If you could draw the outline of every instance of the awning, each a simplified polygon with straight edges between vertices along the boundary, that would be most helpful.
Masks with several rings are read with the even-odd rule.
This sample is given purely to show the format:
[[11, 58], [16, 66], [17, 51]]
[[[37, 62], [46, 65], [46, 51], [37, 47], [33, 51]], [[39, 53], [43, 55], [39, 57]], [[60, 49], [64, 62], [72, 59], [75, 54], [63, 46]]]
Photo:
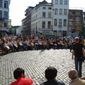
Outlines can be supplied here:
[[8, 31], [2, 30], [0, 30], [0, 32], [6, 32]]
[[44, 35], [47, 37], [55, 37], [55, 35]]
[[10, 32], [4, 30], [0, 30], [0, 33], [4, 33], [11, 34]]

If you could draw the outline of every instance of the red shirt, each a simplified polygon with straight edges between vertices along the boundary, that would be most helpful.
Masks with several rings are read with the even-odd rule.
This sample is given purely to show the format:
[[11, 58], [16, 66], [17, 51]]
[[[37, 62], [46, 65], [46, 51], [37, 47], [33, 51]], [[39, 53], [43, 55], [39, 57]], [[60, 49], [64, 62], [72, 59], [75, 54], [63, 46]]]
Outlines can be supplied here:
[[33, 84], [33, 80], [29, 78], [25, 78], [19, 77], [16, 81], [10, 84], [11, 85], [32, 85]]

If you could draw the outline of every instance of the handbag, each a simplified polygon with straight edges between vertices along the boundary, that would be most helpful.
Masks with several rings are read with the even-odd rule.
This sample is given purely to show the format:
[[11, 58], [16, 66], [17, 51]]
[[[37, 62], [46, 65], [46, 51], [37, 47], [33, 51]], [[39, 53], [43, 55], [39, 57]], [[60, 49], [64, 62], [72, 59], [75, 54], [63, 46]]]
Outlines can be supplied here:
[[81, 58], [83, 62], [85, 59], [85, 57], [83, 56]]
[[78, 61], [83, 61], [84, 63], [85, 57], [83, 55], [82, 57], [78, 57]]

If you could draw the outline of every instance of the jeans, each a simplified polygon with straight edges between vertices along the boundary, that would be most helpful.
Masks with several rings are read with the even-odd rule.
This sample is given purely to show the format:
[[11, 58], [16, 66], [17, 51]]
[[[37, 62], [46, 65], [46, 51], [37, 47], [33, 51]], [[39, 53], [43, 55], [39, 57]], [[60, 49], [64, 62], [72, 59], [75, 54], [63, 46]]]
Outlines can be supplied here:
[[79, 77], [83, 76], [82, 75], [82, 61], [78, 61], [77, 57], [75, 57], [75, 68], [78, 72]]
[[36, 51], [37, 49], [38, 51], [38, 45], [34, 45]]
[[19, 48], [22, 49], [26, 50], [26, 49], [23, 45], [19, 45]]
[[27, 50], [33, 50], [33, 46], [32, 45], [28, 45], [30, 46], [27, 46]]
[[9, 46], [13, 52], [14, 48], [13, 46]]

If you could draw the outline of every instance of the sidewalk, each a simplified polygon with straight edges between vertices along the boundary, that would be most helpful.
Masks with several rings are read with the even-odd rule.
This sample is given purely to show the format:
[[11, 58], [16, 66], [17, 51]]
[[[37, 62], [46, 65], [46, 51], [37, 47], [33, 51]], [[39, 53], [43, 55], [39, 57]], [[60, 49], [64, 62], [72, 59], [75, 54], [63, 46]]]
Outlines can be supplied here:
[[[71, 55], [72, 55], [70, 51], [68, 50], [70, 49], [66, 50], [62, 49], [61, 51], [61, 49], [57, 50], [49, 49], [51, 50], [41, 50], [35, 51], [37, 50], [29, 51], [24, 51], [12, 53], [2, 56], [0, 56], [1, 57], [0, 61], [1, 59], [0, 66], [0, 84], [3, 85], [8, 85], [12, 82], [16, 80], [14, 79], [13, 75], [13, 71], [18, 67], [20, 67], [24, 69], [25, 71], [26, 78], [30, 77], [31, 78], [33, 79], [35, 85], [39, 84], [46, 80], [44, 76], [44, 72], [47, 67], [50, 66], [54, 66], [58, 71], [57, 79], [64, 82], [65, 83], [67, 84], [65, 85], [69, 84], [70, 80], [68, 77], [68, 72], [70, 69], [74, 69], [74, 60], [71, 59]], [[82, 71], [84, 77], [85, 75], [85, 61], [83, 64]]]

